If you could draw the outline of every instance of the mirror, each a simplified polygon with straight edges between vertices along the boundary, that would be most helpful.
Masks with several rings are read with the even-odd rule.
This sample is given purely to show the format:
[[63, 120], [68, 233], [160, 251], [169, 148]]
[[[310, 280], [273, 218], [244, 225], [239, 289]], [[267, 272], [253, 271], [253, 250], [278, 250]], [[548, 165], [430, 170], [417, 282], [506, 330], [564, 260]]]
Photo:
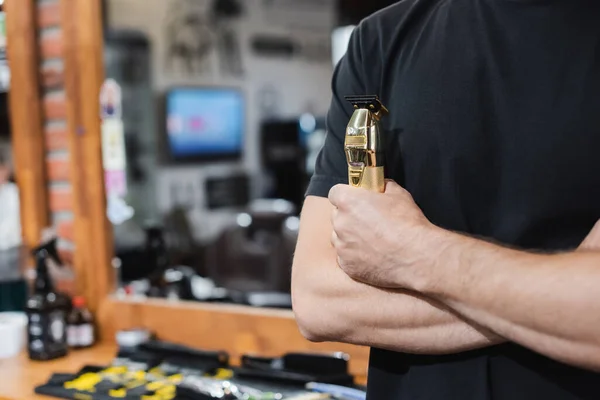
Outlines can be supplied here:
[[291, 308], [290, 269], [304, 193], [325, 135], [325, 116], [331, 99], [330, 86], [335, 62], [343, 55], [353, 25], [339, 30], [340, 12], [336, 0], [303, 1], [279, 0], [105, 0], [104, 57], [107, 80], [102, 90], [103, 148], [108, 214], [114, 228], [116, 291], [121, 296], [133, 295], [199, 301], [224, 302], [257, 306]]

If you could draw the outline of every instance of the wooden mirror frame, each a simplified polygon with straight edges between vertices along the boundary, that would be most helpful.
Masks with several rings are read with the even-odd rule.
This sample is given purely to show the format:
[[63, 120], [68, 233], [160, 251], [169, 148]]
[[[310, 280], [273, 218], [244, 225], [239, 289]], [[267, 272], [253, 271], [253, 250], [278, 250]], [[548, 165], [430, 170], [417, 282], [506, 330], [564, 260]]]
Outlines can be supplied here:
[[11, 72], [10, 107], [16, 178], [20, 190], [22, 230], [26, 245], [31, 248], [39, 242], [42, 230], [51, 224], [56, 226], [60, 238], [72, 245], [66, 262], [73, 265], [76, 279], [73, 291], [85, 295], [91, 308], [95, 310], [110, 291], [112, 280], [109, 268], [112, 251], [112, 235], [105, 213], [101, 151], [98, 92], [104, 78], [102, 55], [102, 32], [99, 0], [78, 1], [74, 0], [5, 0], [6, 15], [8, 58]]
[[64, 228], [63, 235], [72, 241], [72, 262], [75, 273], [75, 291], [85, 296], [91, 308], [96, 314], [102, 340], [112, 341], [117, 330], [140, 327], [150, 329], [162, 339], [200, 348], [228, 351], [234, 361], [242, 355], [251, 353], [272, 356], [294, 351], [323, 352], [345, 352], [351, 356], [351, 372], [362, 382], [366, 380], [368, 349], [351, 345], [309, 342], [302, 337], [297, 328], [292, 311], [254, 308], [234, 305], [219, 305], [151, 299], [142, 301], [117, 299], [111, 295], [114, 281], [111, 260], [114, 254], [112, 230], [107, 218], [101, 150], [101, 132], [99, 110], [99, 90], [104, 80], [101, 0], [5, 0], [9, 61], [12, 74], [10, 97], [13, 148], [15, 153], [15, 171], [20, 190], [23, 233], [27, 246], [36, 245], [40, 238], [40, 230], [49, 225], [55, 214], [66, 211], [71, 217], [72, 232]]

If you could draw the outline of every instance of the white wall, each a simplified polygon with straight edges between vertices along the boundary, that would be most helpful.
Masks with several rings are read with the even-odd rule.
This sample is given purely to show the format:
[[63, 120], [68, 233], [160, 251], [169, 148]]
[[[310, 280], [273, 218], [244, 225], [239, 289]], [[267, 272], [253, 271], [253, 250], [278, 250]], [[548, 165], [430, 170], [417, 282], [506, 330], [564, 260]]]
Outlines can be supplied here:
[[[169, 87], [177, 85], [222, 85], [238, 87], [244, 91], [247, 99], [247, 126], [245, 156], [242, 162], [216, 165], [198, 165], [182, 167], [161, 166], [158, 176], [158, 206], [161, 211], [167, 211], [172, 206], [168, 188], [174, 180], [194, 186], [194, 202], [199, 206], [190, 213], [200, 239], [212, 237], [231, 216], [231, 212], [209, 213], [203, 208], [204, 197], [202, 188], [206, 177], [243, 169], [253, 175], [256, 190], [260, 190], [260, 157], [258, 145], [259, 124], [261, 117], [259, 94], [263, 88], [271, 83], [279, 93], [278, 101], [280, 117], [296, 117], [308, 111], [320, 116], [326, 113], [330, 100], [330, 82], [333, 69], [330, 56], [318, 61], [310, 61], [300, 58], [289, 59], [256, 57], [250, 49], [251, 39], [257, 34], [288, 34], [308, 43], [322, 43], [329, 47], [335, 15], [335, 0], [241, 0], [245, 7], [245, 14], [236, 24], [241, 42], [245, 74], [241, 77], [223, 76], [219, 69], [218, 54], [213, 50], [206, 71], [192, 76], [168, 70], [165, 61], [168, 48], [166, 29], [167, 20], [177, 6], [180, 11], [186, 7], [194, 12], [203, 13], [208, 9], [209, 0], [110, 0], [108, 6], [108, 23], [110, 28], [122, 28], [139, 30], [147, 34], [152, 46], [153, 83], [157, 96]], [[268, 4], [279, 5], [279, 8], [270, 8]]]

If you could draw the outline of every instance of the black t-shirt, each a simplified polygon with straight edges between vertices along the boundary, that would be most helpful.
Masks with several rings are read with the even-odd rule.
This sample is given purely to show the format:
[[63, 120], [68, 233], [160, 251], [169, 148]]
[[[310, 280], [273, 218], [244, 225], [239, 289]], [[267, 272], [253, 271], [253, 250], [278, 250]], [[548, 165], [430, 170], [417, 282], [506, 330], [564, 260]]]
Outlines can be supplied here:
[[[307, 195], [326, 196], [333, 185], [347, 182], [347, 166], [343, 149], [345, 128], [353, 110], [343, 97], [350, 94], [378, 94], [391, 113], [382, 121], [386, 137], [386, 175], [405, 186], [431, 221], [445, 228], [486, 237], [526, 249], [558, 250], [576, 247], [600, 217], [600, 2], [596, 0], [404, 0], [364, 20], [353, 34], [347, 54], [335, 70], [326, 141], [318, 159]], [[451, 356], [410, 355], [375, 349], [371, 351], [368, 392], [370, 400], [539, 400], [600, 399], [600, 375], [563, 365], [514, 344], [508, 344]]]

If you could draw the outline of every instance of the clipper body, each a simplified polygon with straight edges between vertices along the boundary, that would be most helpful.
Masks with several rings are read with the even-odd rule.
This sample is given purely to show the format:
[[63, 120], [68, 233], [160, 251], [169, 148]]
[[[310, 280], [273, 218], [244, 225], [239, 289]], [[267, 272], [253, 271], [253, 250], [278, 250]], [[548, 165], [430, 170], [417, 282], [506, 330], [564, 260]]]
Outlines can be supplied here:
[[347, 126], [344, 145], [348, 165], [349, 183], [353, 186], [384, 193], [385, 188], [384, 165], [384, 143], [379, 122], [382, 117], [388, 114], [388, 111], [379, 100], [377, 96], [347, 96], [346, 100], [353, 104], [355, 110]]

